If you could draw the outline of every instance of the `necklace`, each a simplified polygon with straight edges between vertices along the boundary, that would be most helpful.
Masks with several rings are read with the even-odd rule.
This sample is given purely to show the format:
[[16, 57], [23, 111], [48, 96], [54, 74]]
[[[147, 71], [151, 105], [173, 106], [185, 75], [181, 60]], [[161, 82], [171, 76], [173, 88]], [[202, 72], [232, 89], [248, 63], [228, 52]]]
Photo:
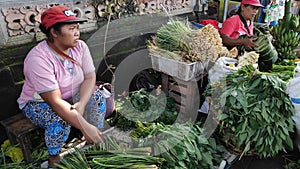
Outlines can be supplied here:
[[50, 41], [48, 40], [50, 39], [46, 39], [47, 44], [58, 54], [68, 59], [72, 62], [77, 65], [81, 68], [83, 67], [74, 59], [68, 55], [64, 53], [60, 50]]

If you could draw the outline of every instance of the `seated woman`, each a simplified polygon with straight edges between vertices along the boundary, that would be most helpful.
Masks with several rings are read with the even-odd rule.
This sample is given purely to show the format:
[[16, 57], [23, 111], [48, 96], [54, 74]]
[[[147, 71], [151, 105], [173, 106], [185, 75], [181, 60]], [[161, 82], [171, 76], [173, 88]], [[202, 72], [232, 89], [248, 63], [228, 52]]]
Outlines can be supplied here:
[[243, 45], [247, 50], [252, 50], [257, 46], [253, 41], [257, 39], [255, 38], [239, 38], [239, 37], [244, 35], [253, 36], [253, 28], [254, 30], [253, 20], [255, 17], [260, 7], [264, 7], [264, 6], [260, 4], [259, 0], [242, 0], [242, 1], [236, 15], [234, 15], [224, 21], [220, 30], [220, 35], [222, 39], [223, 43], [223, 45], [229, 48], [230, 48]]
[[[20, 96], [18, 100], [19, 106], [25, 116], [31, 120], [34, 124], [44, 129], [45, 140], [49, 155], [49, 168], [53, 168], [55, 164], [60, 162], [60, 153], [65, 143], [69, 136], [71, 125], [81, 131], [87, 143], [97, 143], [102, 141], [102, 134], [100, 130], [103, 126], [106, 109], [106, 99], [97, 87], [95, 87], [96, 79], [95, 69], [89, 49], [85, 42], [80, 39], [79, 23], [85, 22], [86, 20], [78, 18], [71, 10], [64, 6], [54, 6], [44, 11], [41, 17], [41, 22], [40, 27], [42, 32], [46, 34], [47, 38], [35, 46], [27, 55], [24, 62], [24, 68], [25, 82]], [[99, 122], [96, 127], [83, 117], [83, 115], [91, 106], [96, 107], [95, 112], [97, 116], [93, 117]]]

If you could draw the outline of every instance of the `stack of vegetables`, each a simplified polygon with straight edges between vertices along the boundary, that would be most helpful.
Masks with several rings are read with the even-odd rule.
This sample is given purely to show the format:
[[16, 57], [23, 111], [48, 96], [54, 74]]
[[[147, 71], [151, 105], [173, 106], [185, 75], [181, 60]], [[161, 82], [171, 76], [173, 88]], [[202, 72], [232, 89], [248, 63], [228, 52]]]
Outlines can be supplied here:
[[212, 86], [211, 94], [215, 96], [212, 104], [216, 114], [219, 118], [220, 122], [219, 129], [224, 142], [231, 151], [238, 154], [257, 155], [261, 157], [275, 157], [279, 152], [293, 149], [293, 142], [290, 135], [294, 130], [294, 123], [292, 119], [294, 112], [294, 108], [290, 100], [288, 95], [285, 91], [286, 83], [276, 76], [258, 72], [252, 65], [247, 65], [238, 70], [238, 71], [227, 76], [224, 82], [220, 85]]
[[195, 30], [190, 28], [188, 24], [181, 21], [171, 19], [168, 23], [159, 28], [156, 36], [154, 36], [152, 40], [148, 42], [148, 46], [151, 54], [187, 62], [197, 62], [210, 61], [215, 62], [219, 55], [222, 49], [222, 41], [218, 32], [213, 26], [209, 24], [204, 27], [200, 29]]

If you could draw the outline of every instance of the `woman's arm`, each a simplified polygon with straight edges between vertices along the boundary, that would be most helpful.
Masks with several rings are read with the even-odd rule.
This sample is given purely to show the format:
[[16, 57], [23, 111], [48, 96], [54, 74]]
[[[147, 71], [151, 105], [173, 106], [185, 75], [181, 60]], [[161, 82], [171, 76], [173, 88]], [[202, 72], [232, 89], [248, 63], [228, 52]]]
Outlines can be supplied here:
[[72, 109], [70, 104], [64, 100], [62, 99], [60, 90], [58, 89], [52, 91], [41, 93], [40, 95], [44, 100], [45, 102], [49, 104], [53, 111], [64, 120], [69, 123], [74, 127], [80, 130], [83, 134], [87, 142], [91, 143], [94, 142], [100, 142], [102, 141], [101, 136], [101, 132], [94, 126], [90, 124], [84, 119], [82, 115], [79, 115], [79, 114], [76, 109]]
[[92, 72], [85, 75], [84, 80], [80, 87], [80, 100], [72, 106], [72, 108], [76, 109], [81, 115], [83, 115], [85, 108], [86, 105], [89, 100], [95, 89], [96, 77], [95, 72]]
[[256, 46], [257, 48], [257, 44], [252, 41], [258, 39], [256, 38], [244, 38], [238, 39], [232, 38], [225, 34], [220, 34], [220, 35], [222, 39], [223, 45], [229, 47], [233, 47], [243, 45], [248, 50], [253, 50]]

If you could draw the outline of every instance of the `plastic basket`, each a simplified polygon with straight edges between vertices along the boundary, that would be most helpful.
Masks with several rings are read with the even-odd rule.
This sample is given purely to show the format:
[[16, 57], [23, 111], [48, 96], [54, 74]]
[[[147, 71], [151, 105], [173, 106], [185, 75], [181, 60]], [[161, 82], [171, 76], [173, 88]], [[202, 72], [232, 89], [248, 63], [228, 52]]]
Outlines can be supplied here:
[[153, 69], [164, 73], [182, 80], [187, 81], [192, 80], [192, 79], [197, 77], [202, 74], [206, 71], [209, 63], [209, 61], [188, 63], [179, 61], [172, 59], [170, 59], [152, 54], [150, 53], [152, 65]]

